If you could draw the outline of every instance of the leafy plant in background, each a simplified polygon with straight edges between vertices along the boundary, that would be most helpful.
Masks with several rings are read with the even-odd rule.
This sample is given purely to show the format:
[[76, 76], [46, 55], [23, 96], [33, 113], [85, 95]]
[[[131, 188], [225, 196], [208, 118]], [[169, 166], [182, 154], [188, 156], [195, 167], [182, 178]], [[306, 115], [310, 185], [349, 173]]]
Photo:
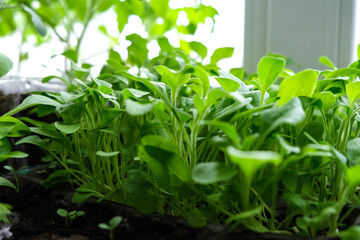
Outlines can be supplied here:
[[[122, 1], [102, 0], [98, 1], [90, 0], [76, 2], [67, 0], [61, 1], [46, 1], [38, 0], [34, 1], [26, 0], [21, 1], [13, 0], [5, 0], [0, 3], [0, 11], [3, 17], [0, 28], [0, 36], [6, 36], [20, 31], [21, 38], [19, 62], [28, 58], [28, 54], [22, 50], [22, 45], [32, 37], [36, 38], [38, 44], [50, 41], [57, 41], [63, 44], [63, 51], [58, 53], [75, 62], [82, 62], [84, 67], [89, 68], [90, 66], [80, 58], [79, 53], [87, 31], [92, 21], [98, 16], [107, 11], [113, 10], [116, 14], [116, 20], [120, 35], [128, 21], [130, 16], [138, 16], [141, 20], [149, 37], [145, 39], [136, 34], [131, 34], [125, 38], [132, 43], [129, 49], [129, 62], [140, 67], [142, 63], [137, 59], [142, 58], [146, 58], [147, 51], [146, 44], [152, 40], [157, 39], [172, 29], [182, 34], [194, 34], [197, 28], [199, 23], [205, 23], [205, 19], [209, 17], [213, 19], [217, 15], [217, 11], [213, 7], [204, 5], [195, 1], [193, 7], [188, 7], [173, 9], [169, 7], [169, 0], [149, 0], [143, 1], [139, 0], [129, 1], [131, 0]], [[53, 76], [53, 78], [61, 78], [65, 83], [69, 84], [74, 77], [71, 73], [65, 71], [62, 76]], [[118, 44], [117, 37], [109, 35], [105, 25], [101, 25], [99, 29], [105, 35], [116, 45]], [[189, 22], [186, 26], [176, 24], [181, 11], [185, 13]], [[44, 81], [48, 81], [51, 77], [44, 79]], [[140, 45], [146, 45], [142, 48], [139, 48]]]
[[[0, 163], [10, 158], [22, 158], [28, 156], [28, 154], [22, 152], [16, 151], [12, 151], [12, 147], [10, 141], [9, 143], [8, 137], [19, 137], [24, 136], [30, 134], [30, 129], [23, 123], [17, 119], [12, 117], [2, 117], [1, 115], [0, 120]], [[6, 56], [0, 52], [0, 77], [1, 77], [8, 73], [11, 69], [13, 65], [11, 60]], [[10, 211], [11, 207], [9, 204], [0, 203], [0, 221], [8, 222], [7, 215], [11, 213]], [[0, 176], [0, 186], [10, 187], [14, 189], [18, 192], [19, 190], [18, 184], [17, 180], [16, 186], [10, 181], [5, 178]]]

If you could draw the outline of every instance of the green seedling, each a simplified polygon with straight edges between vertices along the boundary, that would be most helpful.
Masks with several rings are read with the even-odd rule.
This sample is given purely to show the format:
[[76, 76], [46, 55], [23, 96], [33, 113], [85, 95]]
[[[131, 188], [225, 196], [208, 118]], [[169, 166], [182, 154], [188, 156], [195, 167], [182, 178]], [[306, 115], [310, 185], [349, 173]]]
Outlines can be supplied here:
[[122, 217], [120, 216], [115, 216], [107, 223], [101, 223], [97, 226], [102, 229], [110, 231], [109, 232], [109, 238], [112, 240], [114, 239], [114, 231], [117, 226], [122, 222]]
[[66, 228], [70, 227], [71, 224], [76, 217], [79, 217], [85, 214], [84, 211], [78, 211], [74, 210], [69, 212], [67, 210], [63, 209], [58, 209], [57, 212], [58, 215], [64, 218], [65, 218], [65, 224]]

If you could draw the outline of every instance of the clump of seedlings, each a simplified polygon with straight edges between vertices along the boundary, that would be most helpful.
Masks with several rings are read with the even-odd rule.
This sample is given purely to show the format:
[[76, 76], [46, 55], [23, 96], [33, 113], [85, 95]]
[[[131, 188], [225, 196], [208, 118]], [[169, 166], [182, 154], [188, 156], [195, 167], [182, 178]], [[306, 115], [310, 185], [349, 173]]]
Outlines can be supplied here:
[[68, 228], [72, 225], [71, 224], [75, 219], [76, 218], [84, 215], [85, 213], [85, 212], [80, 210], [80, 211], [75, 210], [71, 211], [70, 212], [64, 209], [58, 209], [57, 212], [57, 214], [65, 219], [65, 227]]

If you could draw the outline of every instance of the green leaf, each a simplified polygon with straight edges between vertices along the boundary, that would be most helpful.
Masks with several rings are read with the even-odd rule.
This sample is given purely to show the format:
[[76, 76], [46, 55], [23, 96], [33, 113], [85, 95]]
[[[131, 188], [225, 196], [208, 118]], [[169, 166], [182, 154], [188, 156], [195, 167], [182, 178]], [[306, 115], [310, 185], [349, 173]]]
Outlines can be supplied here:
[[62, 55], [71, 60], [75, 63], [78, 61], [78, 56], [76, 51], [72, 49], [69, 49], [65, 51], [60, 55]]
[[71, 60], [71, 64], [69, 65], [71, 65], [71, 69], [75, 71], [75, 72], [88, 73], [90, 72], [90, 70], [85, 68], [79, 67], [75, 62]]
[[12, 152], [11, 152], [4, 155], [0, 155], [0, 162], [1, 162], [8, 159], [13, 158], [23, 158], [28, 157], [28, 154], [22, 152], [16, 151]]
[[15, 185], [10, 181], [5, 178], [4, 178], [0, 176], [0, 186], [10, 187], [14, 189], [17, 189]]
[[200, 210], [196, 209], [195, 209], [191, 211], [190, 212], [188, 217], [188, 221], [189, 225], [195, 228], [200, 228], [205, 226], [206, 224], [206, 219], [203, 215]]
[[232, 56], [234, 51], [234, 48], [228, 47], [223, 47], [225, 48], [220, 48], [216, 49], [211, 57], [211, 64], [217, 65], [215, 64], [219, 63], [217, 62], [224, 58], [228, 58]]
[[360, 98], [360, 82], [353, 82], [346, 85], [346, 91], [349, 101], [349, 105], [352, 109], [353, 108], [355, 104]]
[[168, 3], [169, 5], [169, 0], [151, 0], [150, 4], [156, 14], [161, 17], [165, 18], [169, 9]]
[[218, 162], [208, 162], [206, 163], [201, 163], [196, 165], [193, 170], [192, 174], [192, 178], [195, 183], [206, 185], [207, 184], [213, 184], [222, 181], [227, 181], [231, 179], [236, 173], [235, 169], [230, 169], [225, 166], [225, 164]]
[[36, 12], [32, 9], [25, 5], [22, 5], [23, 9], [31, 15], [31, 20], [34, 25], [36, 32], [40, 34], [40, 36], [44, 37], [47, 33], [47, 30], [45, 25], [41, 19]]
[[[360, 226], [359, 226], [353, 225], [355, 226], [350, 226], [350, 227], [346, 229], [341, 231], [338, 233], [337, 234], [341, 239], [342, 240], [352, 240], [357, 239], [360, 235]], [[358, 52], [358, 57], [360, 60], [360, 49]]]
[[277, 78], [283, 70], [285, 66], [285, 62], [283, 58], [279, 58], [270, 56], [266, 56], [261, 58], [258, 64], [257, 69], [259, 79], [261, 87], [261, 92], [264, 97], [265, 93]]
[[135, 64], [139, 67], [143, 66], [143, 65], [147, 59], [148, 54], [149, 50], [147, 48], [147, 40], [141, 37], [137, 34], [133, 34], [126, 36], [126, 40], [130, 41], [131, 45], [127, 48], [128, 50], [128, 60], [131, 64]]
[[47, 149], [47, 146], [44, 140], [42, 140], [39, 136], [35, 135], [31, 135], [26, 137], [25, 137], [20, 140], [17, 143], [16, 141], [16, 145], [23, 144], [23, 143], [32, 144], [40, 147], [44, 149]]
[[330, 79], [340, 77], [349, 77], [355, 74], [360, 74], [360, 69], [354, 68], [341, 68], [336, 70], [335, 70], [326, 75], [326, 79]]
[[348, 159], [349, 166], [360, 165], [360, 138], [356, 138], [347, 142], [345, 149], [345, 152]]
[[280, 98], [278, 101], [278, 105], [280, 106], [291, 100], [294, 97], [305, 96], [310, 97], [314, 94], [316, 87], [318, 74], [313, 70], [309, 69], [307, 69], [283, 80], [280, 86], [278, 93], [278, 95]]
[[241, 168], [244, 175], [248, 182], [250, 182], [255, 173], [262, 167], [270, 163], [270, 164], [279, 165], [281, 161], [281, 155], [275, 152], [267, 151], [241, 151], [231, 146], [226, 148], [226, 152], [233, 163], [237, 165]]
[[81, 125], [81, 123], [67, 124], [61, 123], [63, 122], [56, 121], [54, 124], [57, 129], [63, 133], [67, 134], [71, 134], [79, 130]]
[[324, 109], [325, 113], [328, 113], [331, 108], [332, 110], [332, 108], [336, 102], [337, 97], [331, 92], [327, 91], [323, 92], [315, 92], [314, 96], [312, 96], [316, 99], [319, 99], [322, 103], [322, 108]]
[[68, 215], [68, 211], [64, 209], [58, 209], [57, 212], [58, 215], [62, 217], [67, 217]]
[[103, 157], [110, 157], [118, 155], [120, 153], [119, 151], [113, 152], [108, 152], [98, 151], [97, 150], [96, 155]]
[[322, 55], [319, 59], [319, 62], [329, 67], [333, 70], [334, 70], [336, 69], [334, 65], [328, 58], [329, 57], [323, 56]]
[[189, 42], [189, 44], [190, 48], [198, 54], [199, 54], [199, 55], [203, 60], [207, 55], [208, 50], [207, 50], [206, 46], [199, 42], [193, 41], [191, 42]]
[[221, 86], [223, 88], [227, 91], [230, 92], [235, 92], [240, 87], [240, 83], [237, 81], [232, 79], [222, 78], [217, 77], [215, 78], [217, 81]]
[[5, 55], [1, 53], [0, 54], [0, 77], [4, 76], [6, 74], [12, 69], [13, 65], [12, 61]]
[[359, 175], [360, 169], [360, 165], [356, 165], [347, 169], [347, 178], [348, 184], [350, 189], [355, 189], [359, 184], [360, 186], [360, 173]]
[[302, 107], [301, 101], [297, 98], [294, 98], [288, 102], [284, 105], [276, 109], [269, 109], [265, 110], [260, 114], [261, 124], [261, 129], [266, 135], [283, 124], [287, 124], [295, 126], [301, 122], [305, 119], [305, 113]]
[[7, 116], [4, 116], [0, 117], [0, 139], [6, 136], [11, 137], [19, 137], [30, 134], [30, 130], [29, 127], [19, 120], [15, 118]]
[[113, 229], [119, 225], [122, 221], [122, 217], [120, 216], [116, 216], [114, 217], [109, 221], [109, 225], [111, 228], [112, 229]]
[[57, 107], [61, 105], [61, 104], [54, 100], [48, 97], [40, 95], [32, 95], [28, 97], [19, 105], [2, 116], [10, 116], [25, 109], [38, 105], [47, 105]]
[[127, 99], [125, 103], [125, 107], [128, 114], [134, 116], [143, 115], [149, 112], [149, 111], [157, 104], [153, 102], [151, 103], [142, 103], [134, 101], [130, 99]]
[[[239, 146], [240, 142], [240, 139], [237, 133], [237, 131], [234, 125], [227, 122], [220, 121], [216, 119], [214, 119], [211, 123], [211, 125], [217, 127], [221, 130], [228, 136], [235, 146]], [[232, 106], [237, 105], [235, 104], [231, 105], [229, 106]], [[241, 105], [242, 107], [242, 104]]]

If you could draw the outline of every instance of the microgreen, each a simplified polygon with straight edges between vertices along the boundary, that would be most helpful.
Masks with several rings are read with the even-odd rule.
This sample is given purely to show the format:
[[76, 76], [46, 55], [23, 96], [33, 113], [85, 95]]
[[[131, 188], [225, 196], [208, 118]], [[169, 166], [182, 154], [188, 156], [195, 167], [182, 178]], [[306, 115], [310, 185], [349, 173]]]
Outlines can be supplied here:
[[64, 218], [65, 218], [65, 224], [66, 228], [70, 227], [71, 223], [76, 219], [74, 218], [82, 216], [86, 213], [83, 211], [75, 211], [77, 210], [70, 211], [70, 212], [64, 209], [58, 209], [57, 212], [58, 215]]
[[97, 226], [102, 229], [110, 231], [109, 232], [109, 238], [112, 240], [114, 239], [114, 232], [115, 228], [119, 226], [119, 225], [122, 221], [122, 217], [118, 216], [116, 216], [111, 219], [110, 219], [108, 223], [101, 223]]

